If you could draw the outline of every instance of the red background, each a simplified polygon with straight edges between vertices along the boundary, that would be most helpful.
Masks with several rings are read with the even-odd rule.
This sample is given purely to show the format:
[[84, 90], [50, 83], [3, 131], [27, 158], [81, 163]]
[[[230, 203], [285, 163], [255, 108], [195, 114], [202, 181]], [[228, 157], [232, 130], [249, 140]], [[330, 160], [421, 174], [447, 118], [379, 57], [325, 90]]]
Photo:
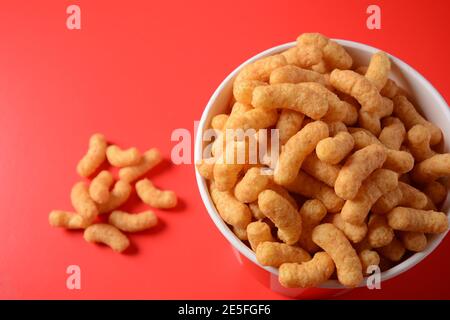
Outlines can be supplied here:
[[[448, 15], [450, 6], [448, 1], [216, 1], [2, 1], [0, 8], [0, 298], [226, 298], [278, 299], [283, 297], [270, 291], [242, 270], [228, 245], [208, 216], [198, 193], [192, 165], [173, 166], [167, 162], [151, 176], [157, 185], [176, 190], [183, 202], [178, 209], [157, 213], [163, 222], [157, 230], [131, 236], [135, 248], [125, 255], [114, 254], [109, 248], [87, 244], [80, 233], [49, 228], [47, 216], [51, 208], [70, 209], [69, 192], [78, 178], [75, 172], [76, 163], [87, 148], [88, 137], [94, 132], [103, 132], [110, 140], [125, 146], [135, 145], [143, 150], [156, 145], [168, 160], [174, 143], [169, 138], [175, 127], [192, 129], [194, 120], [198, 120], [211, 94], [225, 76], [244, 60], [267, 48], [293, 40], [303, 31], [319, 31], [329, 36], [363, 42], [390, 52], [413, 66], [434, 84], [446, 99], [450, 98], [448, 51], [450, 52]], [[448, 256], [450, 241], [448, 236], [437, 250], [423, 262], [408, 272], [383, 284], [382, 290], [357, 289], [339, 298], [450, 298], [450, 260]], [[66, 28], [66, 7], [71, 4], [81, 5], [83, 30], [71, 31]], [[366, 7], [374, 2], [382, 8], [382, 29], [373, 31], [366, 29]], [[80, 265], [82, 273], [82, 290], [66, 290], [66, 267], [71, 264]]]

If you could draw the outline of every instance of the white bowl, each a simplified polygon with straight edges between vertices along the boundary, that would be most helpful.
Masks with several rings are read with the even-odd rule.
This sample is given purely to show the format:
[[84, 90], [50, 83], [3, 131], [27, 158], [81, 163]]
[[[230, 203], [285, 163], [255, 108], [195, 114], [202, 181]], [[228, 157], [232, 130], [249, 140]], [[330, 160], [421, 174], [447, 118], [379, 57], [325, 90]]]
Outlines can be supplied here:
[[[415, 104], [425, 116], [429, 120], [441, 128], [445, 136], [443, 150], [448, 153], [450, 149], [450, 113], [448, 105], [443, 98], [431, 84], [413, 68], [398, 58], [390, 55], [392, 66], [390, 77], [398, 83], [402, 88], [406, 89]], [[202, 131], [210, 127], [210, 122], [213, 116], [227, 111], [232, 93], [232, 87], [234, 78], [244, 66], [261, 58], [281, 52], [295, 46], [295, 42], [285, 44], [274, 47], [258, 54], [246, 61], [227, 76], [216, 90], [210, 99], [202, 115], [197, 132], [195, 144], [195, 160], [200, 160], [204, 145], [202, 138]], [[211, 199], [205, 179], [196, 172], [196, 177], [201, 197], [212, 220], [223, 235], [237, 251], [255, 264], [272, 274], [272, 278], [278, 276], [278, 269], [271, 267], [266, 267], [259, 264], [256, 259], [255, 253], [239, 239], [235, 235], [219, 215]], [[413, 267], [433, 251], [445, 237], [447, 232], [430, 237], [427, 247], [424, 251], [414, 254], [404, 261], [381, 274], [381, 280], [385, 281], [398, 275]], [[354, 66], [367, 65], [372, 54], [380, 50], [374, 47], [351, 41], [334, 39], [346, 49], [353, 58]], [[329, 280], [320, 286], [320, 288], [335, 289], [345, 288], [336, 280]], [[450, 196], [443, 205], [442, 210], [448, 214], [450, 206]], [[365, 281], [359, 285], [365, 287]]]

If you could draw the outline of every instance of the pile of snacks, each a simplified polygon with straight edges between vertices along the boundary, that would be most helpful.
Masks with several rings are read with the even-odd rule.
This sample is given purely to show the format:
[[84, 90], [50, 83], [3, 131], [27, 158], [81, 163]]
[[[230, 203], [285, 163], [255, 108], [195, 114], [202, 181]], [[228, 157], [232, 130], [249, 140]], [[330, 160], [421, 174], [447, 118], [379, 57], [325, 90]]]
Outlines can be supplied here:
[[[427, 235], [445, 232], [448, 228], [448, 217], [437, 209], [448, 196], [444, 178], [450, 175], [450, 154], [439, 154], [437, 148], [443, 138], [441, 130], [419, 114], [405, 92], [389, 77], [391, 65], [388, 55], [381, 51], [373, 55], [368, 66], [353, 66], [352, 58], [342, 46], [320, 34], [306, 33], [298, 37], [296, 46], [282, 53], [263, 58], [244, 67], [235, 79], [230, 114], [219, 114], [212, 119], [211, 127], [220, 133], [212, 145], [212, 157], [197, 164], [198, 172], [208, 180], [211, 197], [220, 215], [238, 237], [250, 246], [260, 264], [279, 268], [279, 282], [286, 287], [314, 287], [335, 276], [343, 286], [354, 287], [360, 284], [369, 267], [374, 265], [386, 270], [410, 256], [427, 248]], [[281, 151], [272, 176], [261, 170], [266, 164], [262, 162], [253, 165], [247, 160], [242, 164], [234, 157], [225, 156], [228, 150], [247, 149], [248, 139], [227, 139], [226, 129], [255, 129], [278, 128]]]
[[[72, 189], [70, 197], [75, 212], [71, 212], [59, 210], [53, 210], [49, 216], [49, 222], [51, 226], [72, 229], [84, 229], [84, 238], [87, 242], [96, 243], [103, 243], [109, 246], [116, 252], [123, 252], [130, 244], [128, 238], [123, 232], [131, 233], [146, 230], [157, 225], [158, 220], [153, 211], [149, 210], [138, 213], [128, 213], [117, 209], [128, 200], [132, 192], [132, 183], [150, 170], [162, 161], [162, 157], [159, 151], [153, 148], [141, 154], [136, 147], [123, 150], [115, 145], [108, 145], [107, 141], [102, 134], [95, 134], [90, 137], [88, 153], [78, 162], [77, 171], [81, 177], [87, 178], [96, 173], [106, 160], [113, 166], [119, 168], [119, 179], [115, 182], [112, 173], [106, 170], [100, 171], [91, 181], [89, 185], [82, 181], [75, 184]], [[135, 186], [138, 197], [146, 204], [155, 208], [174, 208], [177, 203], [177, 197], [173, 191], [163, 191], [156, 188], [149, 179], [144, 178], [136, 182]], [[98, 223], [98, 215], [109, 214], [108, 223]]]

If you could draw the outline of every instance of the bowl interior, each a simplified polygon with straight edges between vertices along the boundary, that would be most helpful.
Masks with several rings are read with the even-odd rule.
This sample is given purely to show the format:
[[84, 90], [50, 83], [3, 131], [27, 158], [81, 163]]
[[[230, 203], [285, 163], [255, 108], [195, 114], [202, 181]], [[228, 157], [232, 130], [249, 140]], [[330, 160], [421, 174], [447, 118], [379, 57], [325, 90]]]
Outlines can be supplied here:
[[[429, 82], [416, 71], [408, 65], [394, 56], [390, 56], [392, 63], [391, 73], [390, 77], [409, 93], [409, 97], [424, 116], [442, 129], [444, 137], [450, 137], [450, 112], [445, 101]], [[210, 127], [211, 120], [215, 115], [229, 111], [229, 104], [232, 97], [232, 87], [234, 78], [239, 72], [243, 66], [263, 57], [275, 54], [295, 46], [295, 41], [265, 51], [249, 59], [231, 73], [221, 84], [213, 94], [201, 118], [195, 144], [195, 160], [200, 160], [203, 148], [208, 142], [202, 140], [202, 132]], [[236, 237], [219, 215], [210, 197], [205, 179], [196, 172], [196, 176], [200, 193], [210, 216], [220, 231], [233, 246], [242, 254], [259, 266], [278, 276], [278, 269], [270, 267], [265, 267], [258, 264], [254, 252]], [[409, 269], [419, 262], [435, 249], [447, 233], [429, 236], [429, 242], [426, 250], [412, 255], [401, 263], [381, 274], [381, 280], [387, 280]], [[349, 53], [353, 58], [355, 66], [368, 65], [371, 55], [380, 49], [350, 41], [336, 39]], [[330, 280], [321, 285], [321, 288], [344, 288], [335, 280]], [[450, 206], [450, 200], [448, 196], [441, 210], [448, 214]], [[450, 149], [449, 139], [445, 139], [441, 149], [447, 153]]]

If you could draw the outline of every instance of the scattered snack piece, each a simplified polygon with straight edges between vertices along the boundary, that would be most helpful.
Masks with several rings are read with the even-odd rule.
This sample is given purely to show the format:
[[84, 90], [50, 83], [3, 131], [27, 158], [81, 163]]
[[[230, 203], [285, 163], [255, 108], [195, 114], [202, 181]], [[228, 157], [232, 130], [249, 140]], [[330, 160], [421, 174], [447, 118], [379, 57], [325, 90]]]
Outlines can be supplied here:
[[108, 219], [109, 224], [110, 224], [122, 231], [129, 232], [137, 232], [145, 230], [153, 227], [157, 224], [158, 220], [156, 215], [150, 210], [144, 211], [139, 213], [135, 213], [131, 214], [123, 211], [118, 211], [116, 210], [111, 213]]
[[127, 181], [118, 180], [115, 184], [110, 194], [109, 198], [107, 202], [102, 204], [98, 204], [98, 209], [100, 214], [110, 212], [116, 209], [125, 203], [128, 199], [132, 191], [131, 185]]
[[308, 124], [296, 134], [288, 140], [281, 153], [274, 172], [274, 180], [277, 184], [284, 185], [288, 184], [294, 181], [304, 160], [314, 149], [319, 141], [327, 137], [328, 135], [328, 127], [323, 121], [316, 121]]
[[407, 130], [411, 129], [413, 126], [419, 124], [425, 126], [429, 130], [431, 138], [430, 139], [430, 144], [435, 145], [439, 143], [442, 139], [442, 134], [441, 130], [437, 126], [426, 120], [418, 113], [414, 106], [406, 97], [402, 95], [398, 95], [393, 98], [394, 104], [394, 115], [400, 119], [405, 126]]
[[282, 263], [279, 269], [279, 281], [284, 287], [291, 288], [305, 288], [317, 286], [329, 279], [333, 273], [335, 269], [334, 263], [329, 254], [325, 252], [319, 252], [314, 255], [312, 260], [300, 264], [298, 263]]
[[90, 224], [98, 217], [99, 211], [95, 203], [92, 199], [89, 194], [88, 187], [84, 182], [77, 182], [73, 187], [71, 191], [71, 196], [70, 194], [72, 205], [76, 212], [81, 215], [81, 216], [86, 222], [86, 223]]
[[154, 186], [152, 182], [148, 179], [142, 179], [136, 183], [136, 191], [140, 199], [145, 203], [155, 208], [161, 208], [166, 209], [175, 207], [177, 204], [177, 199], [176, 195], [173, 191], [167, 190], [169, 191], [164, 191], [160, 190]]
[[394, 236], [394, 232], [392, 228], [388, 224], [386, 217], [382, 215], [374, 214], [369, 218], [367, 239], [369, 243], [372, 248], [378, 248], [383, 247], [389, 244], [393, 240]]
[[374, 144], [357, 151], [347, 159], [338, 176], [335, 183], [335, 191], [337, 195], [344, 199], [349, 200], [355, 198], [362, 183], [372, 172], [381, 167], [386, 159], [386, 152], [384, 147]]
[[119, 171], [119, 177], [120, 179], [130, 183], [134, 181], [146, 173], [162, 161], [162, 157], [158, 149], [152, 148], [144, 153], [142, 158], [139, 164], [122, 168]]
[[252, 222], [248, 224], [246, 229], [248, 240], [252, 249], [252, 250], [256, 252], [256, 250], [259, 244], [265, 242], [271, 242], [275, 241], [271, 233], [271, 229], [269, 225], [261, 221], [255, 221], [257, 222]]
[[341, 231], [332, 224], [325, 223], [327, 224], [322, 224], [314, 228], [312, 235], [312, 240], [331, 256], [335, 264], [337, 272], [337, 276], [340, 283], [348, 287], [355, 287], [359, 285], [363, 279], [362, 268], [358, 255], [342, 231]]
[[327, 214], [327, 209], [322, 203], [322, 202], [316, 199], [305, 201], [299, 212], [302, 219], [302, 230], [299, 241], [299, 245], [310, 253], [314, 253], [319, 251], [319, 247], [316, 245], [312, 239], [312, 232], [314, 228], [322, 221]]
[[251, 221], [252, 216], [250, 211], [248, 207], [244, 204], [238, 201], [230, 191], [220, 191], [216, 188], [214, 182], [210, 186], [210, 191], [212, 199], [220, 215], [225, 222], [233, 226], [240, 228], [246, 228]]
[[243, 178], [237, 184], [234, 190], [234, 194], [237, 199], [242, 202], [247, 203], [253, 202], [257, 200], [260, 192], [266, 189], [270, 181], [269, 175], [261, 174], [261, 168], [257, 167], [253, 167], [248, 170], [245, 174]]
[[398, 207], [388, 212], [387, 217], [389, 226], [396, 230], [429, 233], [442, 233], [448, 229], [448, 221], [447, 217], [444, 213], [428, 210], [429, 211], [403, 207]]
[[299, 239], [302, 228], [302, 221], [300, 215], [288, 201], [277, 193], [271, 190], [265, 190], [258, 195], [258, 204], [260, 209], [266, 217], [267, 217], [275, 224], [278, 229], [278, 237], [287, 244], [295, 244]]
[[450, 153], [446, 153], [444, 154], [437, 154], [415, 165], [415, 166], [412, 172], [412, 177], [414, 181], [421, 183], [425, 183], [430, 182], [442, 177], [450, 176]]
[[252, 105], [256, 108], [272, 109], [277, 108], [285, 108], [300, 112], [313, 119], [314, 120], [318, 120], [326, 114], [328, 110], [328, 103], [327, 96], [320, 94], [301, 83], [297, 84], [284, 83], [282, 84], [276, 84], [256, 87], [253, 92]]
[[130, 166], [134, 166], [139, 164], [142, 158], [140, 153], [137, 148], [134, 147], [124, 150], [115, 145], [110, 145], [106, 150], [106, 155], [109, 163], [113, 166], [120, 168]]
[[256, 251], [256, 257], [259, 263], [266, 266], [278, 267], [284, 263], [300, 263], [305, 262], [311, 260], [311, 257], [308, 252], [299, 247], [294, 246], [283, 243], [275, 242], [262, 242], [257, 246]]
[[120, 230], [113, 226], [108, 224], [102, 224], [94, 224], [86, 228], [84, 232], [84, 238], [87, 242], [94, 243], [102, 243], [107, 245], [117, 252], [122, 252], [128, 247], [130, 243], [127, 237]]
[[89, 148], [86, 154], [79, 162], [77, 166], [77, 171], [80, 176], [84, 177], [88, 177], [96, 171], [105, 160], [106, 154], [107, 142], [105, 138], [102, 134], [97, 133], [97, 134], [92, 135], [89, 141]]
[[109, 190], [114, 181], [112, 174], [108, 170], [103, 170], [94, 178], [89, 186], [89, 195], [96, 203], [101, 204], [107, 202], [109, 198], [110, 192]]
[[49, 215], [49, 224], [54, 227], [60, 227], [68, 229], [84, 229], [90, 225], [81, 215], [77, 213], [64, 211], [60, 210], [52, 210]]

